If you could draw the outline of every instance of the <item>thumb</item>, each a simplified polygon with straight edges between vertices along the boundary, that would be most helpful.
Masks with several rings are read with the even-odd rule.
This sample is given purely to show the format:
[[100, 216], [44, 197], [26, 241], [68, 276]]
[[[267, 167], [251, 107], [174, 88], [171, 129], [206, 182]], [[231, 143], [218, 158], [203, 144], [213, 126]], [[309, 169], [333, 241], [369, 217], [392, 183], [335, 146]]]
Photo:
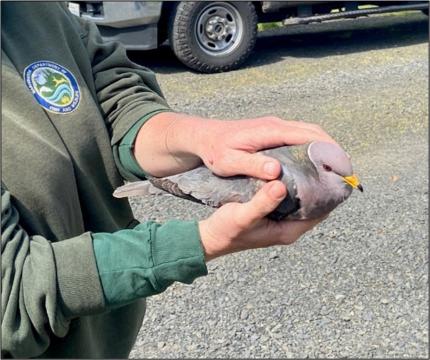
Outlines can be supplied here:
[[279, 161], [273, 158], [263, 155], [260, 153], [250, 153], [243, 151], [238, 151], [234, 160], [234, 169], [235, 175], [241, 174], [265, 180], [273, 180], [279, 177], [281, 171], [281, 167]]
[[236, 214], [236, 218], [237, 224], [243, 228], [247, 228], [267, 215], [275, 209], [285, 197], [287, 193], [285, 185], [280, 180], [276, 180], [267, 183], [259, 190], [249, 202], [242, 204]]

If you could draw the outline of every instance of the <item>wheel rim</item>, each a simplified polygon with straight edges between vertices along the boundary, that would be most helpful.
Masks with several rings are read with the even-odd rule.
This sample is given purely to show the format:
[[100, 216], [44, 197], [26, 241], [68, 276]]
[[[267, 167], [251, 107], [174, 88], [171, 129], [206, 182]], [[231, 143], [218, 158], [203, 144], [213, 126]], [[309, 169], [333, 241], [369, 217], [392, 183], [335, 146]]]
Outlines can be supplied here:
[[228, 54], [235, 50], [239, 45], [243, 35], [243, 23], [242, 18], [235, 7], [228, 3], [217, 2], [210, 4], [203, 9], [197, 17], [195, 29], [195, 35], [200, 49], [211, 56], [220, 56]]

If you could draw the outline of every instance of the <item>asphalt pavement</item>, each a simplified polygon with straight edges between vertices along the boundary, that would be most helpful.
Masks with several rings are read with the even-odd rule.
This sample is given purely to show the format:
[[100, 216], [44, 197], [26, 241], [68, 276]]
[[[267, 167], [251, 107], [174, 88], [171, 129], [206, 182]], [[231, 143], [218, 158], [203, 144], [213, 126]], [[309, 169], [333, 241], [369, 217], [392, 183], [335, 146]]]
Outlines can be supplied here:
[[[428, 18], [417, 12], [286, 28], [262, 33], [251, 58], [242, 69], [227, 73], [208, 75], [192, 73], [179, 64], [166, 46], [156, 51], [131, 54], [135, 60], [153, 69], [171, 106], [180, 111], [216, 118], [231, 119], [272, 115], [287, 119], [298, 119], [321, 124], [348, 152], [365, 189], [363, 194], [356, 192], [323, 223], [291, 246], [249, 251], [220, 258], [208, 264], [209, 275], [198, 279], [191, 285], [175, 284], [162, 294], [149, 298], [147, 313], [131, 357], [136, 358], [309, 358], [340, 357], [363, 358], [428, 358], [428, 22]], [[141, 220], [202, 219], [213, 211], [200, 205], [167, 196], [135, 198], [132, 203], [136, 217]]]

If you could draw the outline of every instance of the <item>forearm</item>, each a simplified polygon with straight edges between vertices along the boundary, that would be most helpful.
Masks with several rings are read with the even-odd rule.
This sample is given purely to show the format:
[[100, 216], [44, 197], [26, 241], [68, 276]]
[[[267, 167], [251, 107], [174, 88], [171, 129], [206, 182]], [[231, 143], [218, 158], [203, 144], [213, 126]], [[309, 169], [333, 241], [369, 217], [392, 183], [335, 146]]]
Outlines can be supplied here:
[[201, 164], [201, 160], [199, 156], [199, 149], [207, 131], [207, 124], [210, 120], [194, 116], [170, 112], [164, 112], [155, 115], [142, 126], [137, 135], [134, 147], [134, 155], [140, 167], [150, 174], [157, 177], [162, 177], [189, 170]]

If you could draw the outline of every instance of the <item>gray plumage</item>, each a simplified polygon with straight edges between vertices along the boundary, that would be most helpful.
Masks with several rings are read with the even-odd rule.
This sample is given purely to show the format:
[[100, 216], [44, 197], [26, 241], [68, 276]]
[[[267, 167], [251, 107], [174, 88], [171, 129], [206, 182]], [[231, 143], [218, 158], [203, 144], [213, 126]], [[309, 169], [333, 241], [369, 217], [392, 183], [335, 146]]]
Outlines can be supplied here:
[[[261, 151], [265, 155], [277, 159], [281, 163], [282, 171], [280, 179], [287, 187], [287, 196], [275, 210], [267, 216], [273, 220], [290, 219], [308, 219], [320, 217], [331, 211], [351, 194], [353, 187], [363, 190], [352, 172], [352, 166], [348, 155], [337, 145], [321, 142], [316, 142], [308, 144], [295, 146], [285, 146]], [[202, 165], [192, 170], [172, 176], [161, 178], [149, 177], [147, 181], [140, 181], [127, 184], [115, 190], [114, 196], [122, 197], [168, 193], [217, 208], [228, 202], [248, 202], [262, 186], [264, 181], [244, 176], [220, 177], [212, 173], [206, 166]], [[351, 177], [356, 180], [351, 182]]]

